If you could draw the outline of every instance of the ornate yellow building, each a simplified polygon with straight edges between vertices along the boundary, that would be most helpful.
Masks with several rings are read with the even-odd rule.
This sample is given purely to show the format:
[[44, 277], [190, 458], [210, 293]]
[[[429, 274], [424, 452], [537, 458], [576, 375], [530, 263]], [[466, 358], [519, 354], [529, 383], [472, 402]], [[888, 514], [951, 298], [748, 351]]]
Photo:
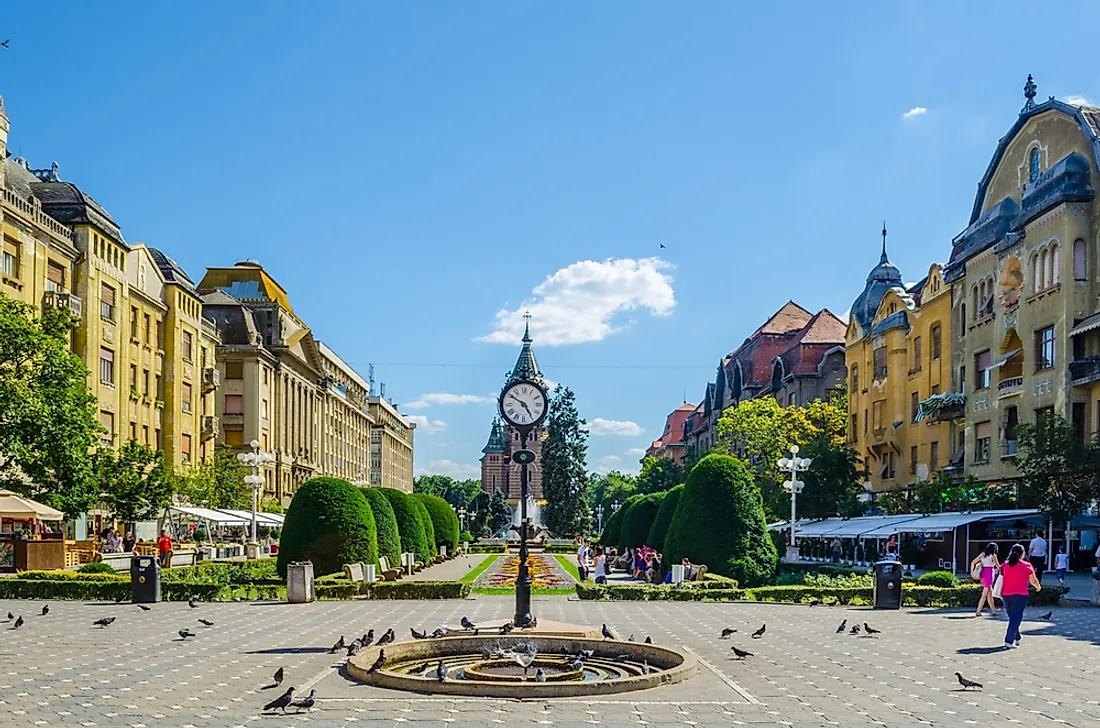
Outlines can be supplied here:
[[952, 346], [956, 379], [966, 385], [966, 472], [990, 483], [1018, 475], [1015, 464], [1018, 425], [1053, 411], [1074, 423], [1085, 437], [1100, 430], [1100, 315], [1097, 303], [1100, 292], [1100, 206], [1095, 193], [1100, 157], [1100, 110], [1050, 99], [1036, 103], [1037, 88], [1030, 76], [1025, 87], [1025, 103], [1017, 119], [998, 144], [978, 188], [968, 227], [955, 238], [945, 277], [953, 289], [955, 334]]
[[898, 269], [887, 259], [885, 227], [880, 262], [868, 275], [864, 290], [853, 304], [845, 342], [849, 387], [849, 438], [870, 473], [866, 488], [873, 492], [908, 486], [949, 465], [955, 439], [951, 408], [929, 407], [928, 400], [935, 402], [951, 391], [951, 288], [944, 283], [942, 266], [934, 263], [923, 280], [906, 288]]
[[402, 416], [390, 402], [379, 396], [369, 396], [367, 400], [370, 414], [374, 421], [371, 432], [371, 442], [370, 485], [397, 489], [406, 492], [413, 492], [413, 458], [415, 425]]

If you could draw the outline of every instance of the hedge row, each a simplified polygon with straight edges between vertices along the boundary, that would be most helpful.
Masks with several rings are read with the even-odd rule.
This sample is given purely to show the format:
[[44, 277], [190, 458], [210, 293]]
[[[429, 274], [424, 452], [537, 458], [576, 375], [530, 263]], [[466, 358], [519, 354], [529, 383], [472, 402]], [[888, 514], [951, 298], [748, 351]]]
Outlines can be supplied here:
[[465, 553], [474, 554], [505, 554], [509, 552], [507, 546], [501, 545], [485, 545], [471, 544], [467, 552]]
[[344, 580], [316, 583], [316, 596], [321, 599], [353, 599], [359, 597], [370, 599], [416, 600], [437, 599], [464, 599], [471, 594], [471, 585], [467, 583], [444, 581], [380, 582], [373, 583], [349, 582]]
[[417, 493], [413, 495], [424, 505], [432, 523], [435, 539], [433, 553], [438, 553], [438, 546], [447, 546], [447, 553], [453, 555], [458, 547], [460, 531], [460, 524], [453, 508], [441, 497], [424, 493]]

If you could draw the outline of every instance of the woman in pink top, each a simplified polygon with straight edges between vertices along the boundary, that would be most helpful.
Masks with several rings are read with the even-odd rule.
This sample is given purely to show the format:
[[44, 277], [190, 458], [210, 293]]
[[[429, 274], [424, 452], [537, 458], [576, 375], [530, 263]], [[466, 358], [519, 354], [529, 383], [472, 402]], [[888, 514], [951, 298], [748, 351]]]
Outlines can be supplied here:
[[1008, 626], [1005, 638], [1006, 647], [1018, 647], [1021, 640], [1019, 629], [1028, 602], [1029, 592], [1029, 585], [1037, 591], [1041, 591], [1041, 585], [1036, 577], [1034, 567], [1027, 561], [1023, 559], [1024, 549], [1022, 545], [1016, 543], [1011, 549], [1008, 557], [1001, 569], [1002, 588], [1001, 595], [1008, 618]]

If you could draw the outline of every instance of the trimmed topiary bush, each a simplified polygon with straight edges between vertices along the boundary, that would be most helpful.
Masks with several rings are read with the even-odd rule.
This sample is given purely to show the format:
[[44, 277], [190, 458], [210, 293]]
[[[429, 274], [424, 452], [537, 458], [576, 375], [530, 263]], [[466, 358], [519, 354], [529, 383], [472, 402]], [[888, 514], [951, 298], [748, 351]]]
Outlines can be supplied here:
[[[460, 526], [457, 516], [449, 503], [441, 497], [424, 493], [414, 493], [413, 497], [419, 499], [426, 509], [432, 522], [435, 539], [434, 543], [436, 547], [446, 545], [449, 556], [455, 554], [459, 540], [459, 532]], [[437, 548], [434, 553], [439, 553]]]
[[707, 565], [709, 570], [737, 580], [742, 587], [755, 587], [768, 584], [776, 572], [777, 554], [767, 530], [760, 491], [744, 463], [730, 455], [710, 454], [699, 461], [690, 473], [679, 501], [664, 543], [666, 563], [677, 563], [686, 557], [694, 563]]
[[610, 514], [604, 524], [604, 529], [600, 536], [599, 543], [605, 547], [617, 546], [618, 538], [625, 513], [625, 507], [621, 505], [619, 509]]
[[636, 548], [645, 545], [653, 546], [648, 539], [649, 534], [666, 495], [665, 491], [646, 495], [634, 503], [624, 518], [622, 527], [623, 539], [628, 547]]
[[612, 544], [617, 546], [620, 552], [624, 552], [627, 547], [625, 525], [629, 517], [630, 509], [641, 500], [646, 497], [645, 494], [638, 493], [631, 496], [626, 499], [620, 509], [623, 514], [617, 533], [612, 534], [613, 540]]
[[659, 509], [647, 536], [647, 541], [651, 547], [659, 552], [663, 552], [665, 545], [665, 540], [677, 505], [685, 486], [681, 483], [665, 493]]
[[90, 562], [81, 565], [77, 570], [80, 573], [86, 574], [90, 573], [94, 574], [96, 573], [115, 574], [116, 571], [110, 564], [101, 562]]
[[379, 556], [385, 556], [391, 565], [400, 565], [401, 542], [399, 530], [394, 510], [388, 498], [382, 493], [380, 488], [372, 488], [362, 487], [360, 490], [370, 505], [375, 521]]
[[[379, 488], [378, 490], [388, 499], [392, 507], [397, 522], [401, 545], [401, 551], [416, 554], [419, 559], [423, 560], [424, 554], [427, 549], [427, 540], [424, 527], [416, 501], [411, 495], [395, 489], [387, 488]], [[390, 566], [400, 566], [400, 561]]]
[[920, 576], [917, 580], [917, 584], [923, 586], [932, 586], [944, 588], [951, 588], [959, 586], [959, 580], [956, 575], [948, 571], [930, 571]]
[[305, 481], [295, 494], [286, 514], [278, 553], [277, 570], [280, 577], [285, 578], [287, 565], [292, 562], [310, 560], [313, 564], [315, 574], [323, 575], [340, 571], [345, 563], [363, 562], [369, 564], [378, 563], [378, 550], [375, 520], [369, 504], [359, 489], [344, 480], [325, 477], [316, 477]]
[[438, 552], [436, 545], [436, 539], [434, 525], [426, 506], [415, 494], [411, 494], [409, 499], [421, 523], [424, 534], [424, 538], [421, 550], [418, 553], [419, 558], [426, 564], [430, 563], [432, 559]]

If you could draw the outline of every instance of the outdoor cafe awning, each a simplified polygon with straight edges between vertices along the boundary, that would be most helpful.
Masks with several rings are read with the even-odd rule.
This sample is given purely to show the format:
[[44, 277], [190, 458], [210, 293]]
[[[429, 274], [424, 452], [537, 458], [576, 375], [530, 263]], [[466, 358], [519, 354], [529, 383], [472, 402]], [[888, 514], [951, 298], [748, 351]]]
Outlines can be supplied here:
[[43, 521], [61, 521], [65, 520], [64, 514], [53, 508], [6, 490], [0, 490], [0, 517], [15, 520], [24, 520], [31, 519]]
[[213, 523], [226, 526], [243, 525], [250, 523], [250, 520], [246, 520], [228, 513], [220, 511], [197, 507], [173, 506], [168, 509], [170, 512]]
[[[284, 515], [266, 513], [257, 511], [256, 516], [257, 525], [267, 526], [280, 527], [283, 525]], [[243, 519], [250, 525], [252, 516], [251, 512], [231, 509], [217, 509], [223, 513], [228, 514], [233, 517]]]
[[900, 533], [938, 533], [952, 531], [961, 526], [977, 522], [1019, 518], [1025, 518], [1038, 514], [1038, 510], [1019, 509], [1011, 510], [967, 512], [952, 512], [926, 515], [883, 526], [872, 532], [864, 534], [864, 537], [883, 538]]

